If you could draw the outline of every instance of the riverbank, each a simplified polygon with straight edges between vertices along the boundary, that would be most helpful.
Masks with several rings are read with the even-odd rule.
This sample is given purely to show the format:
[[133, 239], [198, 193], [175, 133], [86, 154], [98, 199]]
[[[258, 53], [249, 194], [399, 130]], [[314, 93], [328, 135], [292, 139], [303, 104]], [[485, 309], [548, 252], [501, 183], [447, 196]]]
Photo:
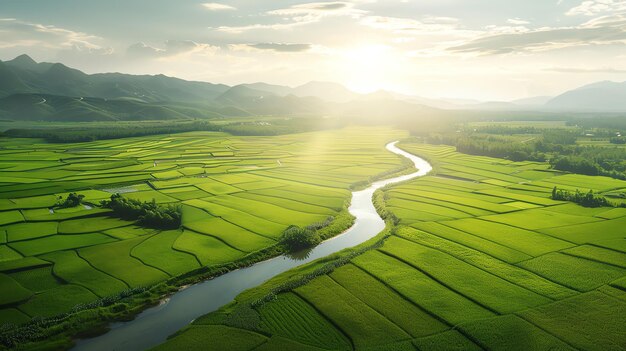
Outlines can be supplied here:
[[[128, 291], [113, 297], [109, 297], [85, 306], [81, 306], [70, 313], [52, 318], [41, 319], [19, 327], [3, 330], [1, 336], [4, 345], [17, 345], [21, 347], [47, 349], [67, 349], [73, 347], [73, 339], [91, 338], [105, 333], [135, 318], [141, 318], [142, 313], [150, 309], [160, 309], [164, 300], [174, 294], [182, 292], [181, 288], [191, 286], [196, 283], [221, 277], [225, 274], [241, 268], [248, 267], [256, 263], [266, 261], [285, 253], [285, 248], [275, 245], [253, 253], [238, 261], [218, 266], [204, 267], [147, 288]], [[352, 218], [348, 212], [346, 207], [328, 227], [322, 229], [320, 233], [324, 239], [330, 238], [343, 232], [352, 225]], [[369, 180], [376, 179], [394, 174], [404, 174], [412, 169], [412, 163], [404, 163], [398, 168], [378, 175]]]

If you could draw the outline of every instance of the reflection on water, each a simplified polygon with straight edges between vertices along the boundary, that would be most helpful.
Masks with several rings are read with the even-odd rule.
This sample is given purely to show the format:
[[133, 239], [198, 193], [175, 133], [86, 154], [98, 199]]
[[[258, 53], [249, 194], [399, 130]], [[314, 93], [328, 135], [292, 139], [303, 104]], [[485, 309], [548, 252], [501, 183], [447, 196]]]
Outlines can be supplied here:
[[284, 254], [285, 257], [294, 260], [298, 261], [302, 261], [308, 259], [313, 249], [314, 248], [308, 248], [296, 252], [292, 252]]
[[369, 188], [359, 191], [353, 192], [349, 211], [355, 218], [354, 225], [340, 235], [325, 241], [313, 248], [292, 254], [282, 255], [272, 259], [258, 263], [249, 267], [232, 271], [219, 277], [196, 284], [180, 291], [171, 296], [168, 302], [145, 310], [132, 321], [112, 324], [110, 332], [94, 338], [78, 341], [75, 350], [144, 350], [164, 342], [167, 337], [199, 317], [213, 311], [230, 302], [242, 291], [259, 285], [278, 274], [311, 261], [359, 244], [377, 235], [385, 226], [383, 219], [378, 215], [372, 201], [374, 191], [386, 185], [426, 175], [433, 168], [426, 161], [397, 148], [394, 141], [385, 147], [390, 151], [408, 158], [415, 164], [417, 171], [411, 174], [375, 182]]

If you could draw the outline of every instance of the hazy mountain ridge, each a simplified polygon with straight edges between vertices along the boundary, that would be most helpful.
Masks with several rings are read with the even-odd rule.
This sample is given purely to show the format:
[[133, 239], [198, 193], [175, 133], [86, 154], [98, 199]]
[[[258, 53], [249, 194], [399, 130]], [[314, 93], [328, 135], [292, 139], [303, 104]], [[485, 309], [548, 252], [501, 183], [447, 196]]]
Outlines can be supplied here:
[[21, 55], [12, 60], [0, 62], [0, 119], [27, 120], [82, 121], [111, 120], [219, 118], [254, 115], [287, 115], [292, 116], [315, 115], [362, 115], [366, 117], [394, 114], [409, 116], [421, 112], [439, 109], [451, 110], [502, 111], [574, 111], [618, 112], [626, 111], [626, 83], [600, 82], [584, 86], [564, 93], [554, 98], [544, 96], [515, 100], [510, 102], [500, 101], [484, 102], [454, 99], [432, 99], [380, 90], [369, 94], [356, 93], [337, 83], [314, 81], [295, 87], [270, 84], [262, 82], [232, 86], [180, 79], [163, 75], [134, 75], [118, 73], [87, 74], [59, 63], [38, 63], [26, 55]]
[[620, 82], [604, 81], [594, 83], [572, 90], [566, 92], [554, 98], [547, 102], [546, 107], [551, 109], [572, 111], [609, 112], [622, 112], [626, 111], [626, 82]]

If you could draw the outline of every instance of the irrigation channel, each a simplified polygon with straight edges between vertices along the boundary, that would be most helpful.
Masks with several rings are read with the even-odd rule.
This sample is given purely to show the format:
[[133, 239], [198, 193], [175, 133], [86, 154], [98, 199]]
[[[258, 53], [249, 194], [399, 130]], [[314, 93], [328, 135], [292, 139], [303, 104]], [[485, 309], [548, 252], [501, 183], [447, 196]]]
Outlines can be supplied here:
[[373, 192], [391, 183], [396, 183], [423, 176], [433, 169], [428, 162], [395, 146], [397, 141], [386, 145], [387, 150], [410, 159], [418, 170], [413, 173], [393, 178], [377, 181], [364, 190], [353, 192], [349, 212], [356, 218], [353, 226], [341, 234], [322, 243], [298, 258], [293, 255], [283, 255], [220, 276], [191, 286], [172, 295], [162, 304], [145, 310], [132, 321], [115, 323], [110, 326], [110, 331], [105, 334], [89, 339], [78, 340], [73, 350], [87, 350], [92, 351], [107, 350], [143, 350], [148, 349], [166, 341], [167, 337], [187, 325], [200, 316], [216, 310], [232, 301], [238, 294], [247, 289], [252, 288], [285, 271], [361, 243], [377, 235], [385, 226], [383, 219], [379, 216], [372, 201]]

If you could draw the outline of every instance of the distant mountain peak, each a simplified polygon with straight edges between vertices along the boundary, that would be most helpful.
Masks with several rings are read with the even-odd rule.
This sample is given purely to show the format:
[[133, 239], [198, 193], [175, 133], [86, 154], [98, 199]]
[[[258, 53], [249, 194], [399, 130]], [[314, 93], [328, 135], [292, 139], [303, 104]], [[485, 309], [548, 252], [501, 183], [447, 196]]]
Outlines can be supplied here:
[[31, 69], [37, 66], [37, 62], [34, 60], [29, 56], [25, 54], [22, 54], [9, 61], [6, 61], [5, 63], [12, 66], [17, 67], [24, 69]]
[[590, 84], [566, 92], [550, 100], [545, 106], [552, 109], [571, 111], [600, 112], [622, 112], [626, 111], [626, 82], [602, 81]]

